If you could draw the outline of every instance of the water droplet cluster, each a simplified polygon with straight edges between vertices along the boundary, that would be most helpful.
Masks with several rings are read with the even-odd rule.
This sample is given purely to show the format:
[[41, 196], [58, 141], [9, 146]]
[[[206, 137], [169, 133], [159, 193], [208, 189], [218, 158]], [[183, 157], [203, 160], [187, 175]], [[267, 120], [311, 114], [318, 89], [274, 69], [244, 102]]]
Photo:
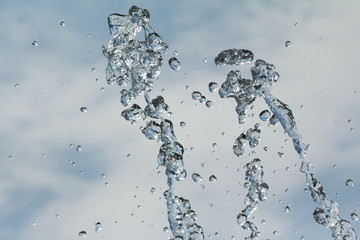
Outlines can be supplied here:
[[[262, 60], [258, 59], [251, 68], [252, 80], [242, 78], [239, 70], [233, 70], [228, 73], [226, 80], [221, 86], [219, 93], [220, 97], [225, 98], [235, 98], [237, 104], [236, 111], [238, 115], [238, 120], [240, 124], [244, 123], [246, 117], [245, 113], [250, 105], [255, 101], [256, 97], [262, 97], [265, 101], [273, 115], [269, 120], [270, 113], [263, 111], [259, 115], [261, 120], [266, 121], [268, 118], [271, 125], [275, 125], [280, 122], [284, 130], [293, 141], [294, 148], [302, 160], [300, 171], [305, 174], [307, 186], [311, 193], [312, 198], [315, 203], [319, 205], [315, 210], [313, 214], [315, 221], [322, 225], [331, 229], [332, 235], [335, 239], [357, 239], [357, 235], [349, 222], [339, 217], [339, 208], [336, 202], [328, 198], [324, 191], [323, 187], [310, 171], [308, 163], [305, 161], [306, 153], [309, 147], [308, 145], [304, 144], [296, 126], [295, 119], [289, 106], [281, 101], [271, 94], [271, 87], [273, 83], [278, 81], [279, 75], [275, 70], [275, 66]], [[253, 59], [253, 54], [247, 50], [240, 50], [230, 49], [220, 53], [215, 58], [215, 63], [217, 66], [227, 64], [229, 65], [250, 64]], [[244, 151], [243, 147], [247, 140], [247, 135], [242, 134], [237, 139], [233, 148], [236, 155], [242, 155]], [[239, 213], [238, 222], [241, 225], [246, 222], [246, 217]], [[256, 237], [257, 229], [251, 225], [243, 225], [252, 230], [252, 234]], [[249, 52], [241, 61], [241, 54], [238, 53], [245, 51]], [[345, 183], [349, 186], [352, 184]]]
[[[191, 208], [189, 200], [176, 196], [175, 191], [175, 181], [180, 181], [186, 178], [187, 174], [184, 168], [183, 159], [184, 149], [175, 136], [172, 122], [164, 117], [168, 111], [169, 107], [161, 95], [151, 100], [148, 93], [152, 90], [153, 80], [159, 77], [162, 64], [162, 53], [166, 52], [168, 48], [167, 44], [163, 42], [161, 37], [149, 26], [150, 14], [148, 10], [132, 6], [129, 11], [129, 15], [113, 14], [109, 15], [108, 20], [110, 31], [110, 40], [107, 47], [103, 46], [103, 53], [107, 57], [108, 63], [106, 71], [106, 78], [109, 85], [116, 83], [121, 87], [121, 102], [124, 106], [128, 106], [131, 101], [137, 97], [144, 95], [147, 104], [144, 109], [135, 103], [130, 107], [122, 111], [121, 115], [125, 120], [133, 122], [139, 120], [151, 119], [142, 129], [142, 133], [150, 140], [156, 139], [162, 143], [158, 156], [158, 164], [166, 168], [167, 181], [169, 189], [163, 193], [167, 202], [168, 219], [173, 236], [171, 239], [186, 240], [204, 240], [204, 234], [201, 226], [196, 223], [197, 216]], [[175, 58], [169, 59], [169, 65], [173, 70], [178, 71], [181, 67], [180, 62]], [[139, 34], [142, 29], [145, 33], [145, 40], [140, 42], [134, 39]]]
[[265, 201], [267, 197], [267, 193], [269, 188], [267, 184], [263, 182], [263, 176], [264, 174], [260, 159], [255, 159], [250, 162], [246, 164], [245, 169], [246, 170], [245, 179], [247, 182], [243, 185], [249, 190], [244, 201], [246, 207], [242, 211], [242, 212], [238, 214], [237, 218], [237, 222], [242, 228], [246, 230], [250, 229], [252, 231], [250, 237], [246, 238], [246, 239], [250, 240], [254, 239], [258, 239], [260, 234], [257, 229], [254, 223], [249, 220], [250, 215], [256, 210], [261, 201]]

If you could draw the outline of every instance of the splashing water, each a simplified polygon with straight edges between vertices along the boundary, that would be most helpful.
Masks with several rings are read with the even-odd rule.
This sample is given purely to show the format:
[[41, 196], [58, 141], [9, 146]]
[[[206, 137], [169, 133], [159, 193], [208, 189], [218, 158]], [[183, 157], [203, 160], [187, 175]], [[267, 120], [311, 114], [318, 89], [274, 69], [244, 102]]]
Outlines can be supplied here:
[[[189, 200], [175, 195], [175, 180], [180, 181], [186, 178], [187, 174], [184, 168], [183, 159], [184, 148], [177, 140], [174, 131], [172, 122], [164, 117], [169, 108], [162, 96], [159, 96], [154, 99], [150, 100], [149, 93], [152, 89], [153, 79], [157, 79], [160, 75], [160, 69], [163, 62], [162, 53], [166, 53], [168, 48], [167, 44], [163, 42], [161, 37], [149, 26], [150, 14], [148, 10], [132, 6], [129, 11], [129, 15], [113, 14], [109, 15], [108, 19], [108, 23], [110, 30], [110, 40], [107, 47], [103, 46], [103, 54], [107, 57], [108, 63], [106, 71], [106, 78], [109, 85], [116, 83], [121, 87], [121, 103], [126, 107], [136, 97], [144, 95], [147, 104], [143, 110], [139, 105], [134, 103], [130, 108], [124, 110], [121, 114], [125, 120], [134, 121], [148, 118], [152, 118], [141, 131], [150, 140], [157, 139], [162, 142], [158, 156], [158, 164], [166, 168], [167, 181], [169, 189], [164, 192], [164, 196], [167, 202], [168, 220], [173, 235], [170, 240], [204, 240], [204, 234], [201, 226], [196, 223], [197, 216], [191, 208]], [[176, 71], [180, 69], [180, 63], [176, 58], [172, 58], [169, 62], [171, 68]], [[138, 41], [134, 39], [142, 29], [145, 33], [145, 41]]]
[[267, 193], [269, 188], [267, 184], [263, 182], [263, 176], [264, 174], [260, 159], [255, 159], [250, 162], [246, 164], [245, 169], [246, 169], [245, 180], [248, 181], [244, 184], [248, 189], [248, 193], [244, 201], [246, 208], [242, 212], [238, 214], [237, 219], [238, 224], [244, 229], [246, 230], [250, 229], [252, 232], [250, 236], [244, 239], [248, 240], [257, 239], [260, 235], [255, 224], [249, 221], [249, 216], [256, 210], [258, 206], [261, 201], [265, 201], [267, 197]]
[[[251, 67], [252, 79], [243, 79], [239, 70], [234, 70], [229, 72], [225, 81], [221, 86], [219, 93], [220, 97], [225, 98], [235, 98], [237, 104], [236, 111], [238, 115], [238, 120], [240, 124], [244, 123], [246, 117], [245, 113], [251, 103], [255, 101], [256, 97], [263, 97], [273, 114], [269, 121], [272, 126], [280, 122], [283, 128], [292, 140], [295, 149], [302, 160], [300, 171], [306, 175], [306, 184], [311, 193], [312, 198], [315, 203], [319, 205], [315, 210], [313, 214], [315, 221], [322, 225], [331, 229], [334, 239], [357, 239], [357, 235], [349, 222], [339, 217], [339, 208], [337, 203], [329, 198], [323, 191], [323, 187], [309, 170], [309, 166], [305, 159], [308, 145], [304, 144], [296, 126], [295, 119], [289, 106], [282, 102], [271, 94], [271, 87], [273, 83], [278, 81], [279, 75], [275, 70], [275, 66], [259, 59], [255, 63], [253, 67]], [[215, 65], [220, 66], [225, 64], [229, 65], [250, 64], [253, 59], [253, 55], [251, 51], [240, 49], [241, 50], [230, 49], [221, 52], [214, 58]], [[234, 153], [239, 156], [245, 151], [243, 147], [247, 140], [247, 136], [243, 134], [238, 137], [234, 146]], [[252, 232], [251, 237], [257, 233], [257, 229], [252, 225], [248, 225]], [[261, 120], [266, 119], [270, 116], [263, 111], [260, 115]], [[238, 217], [238, 223], [240, 215], [240, 225], [246, 221], [246, 217], [242, 217], [241, 213]]]

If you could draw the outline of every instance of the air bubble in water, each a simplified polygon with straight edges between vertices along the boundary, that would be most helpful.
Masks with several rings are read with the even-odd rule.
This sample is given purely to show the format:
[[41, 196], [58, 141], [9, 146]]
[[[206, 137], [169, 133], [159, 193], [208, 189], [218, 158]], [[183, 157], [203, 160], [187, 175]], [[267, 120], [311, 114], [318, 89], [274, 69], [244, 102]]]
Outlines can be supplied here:
[[259, 116], [262, 121], [266, 121], [270, 119], [271, 115], [269, 111], [267, 110], [263, 110], [259, 115]]
[[78, 234], [79, 237], [86, 237], [87, 236], [87, 232], [85, 231], [80, 231]]
[[202, 94], [200, 92], [196, 91], [195, 90], [192, 94], [192, 98], [195, 100], [199, 100], [202, 96]]
[[65, 27], [65, 23], [66, 22], [62, 21], [60, 22], [60, 26]]
[[209, 91], [212, 92], [217, 91], [218, 87], [218, 84], [215, 82], [210, 82], [209, 85]]
[[98, 223], [95, 223], [95, 232], [100, 232], [102, 230], [102, 226], [100, 222], [96, 222]]
[[285, 44], [286, 47], [291, 47], [291, 41], [286, 41]]
[[206, 100], [206, 105], [208, 108], [212, 108], [213, 106], [213, 102], [209, 100], [207, 102]]
[[38, 42], [37, 41], [33, 41], [32, 44], [33, 46], [37, 47], [38, 46]]
[[80, 111], [85, 113], [86, 111], [87, 113], [87, 107], [82, 107], [81, 106]]
[[211, 182], [213, 182], [217, 181], [217, 177], [215, 175], [211, 175], [209, 178], [210, 183]]
[[176, 71], [180, 70], [181, 66], [181, 64], [176, 57], [174, 57], [170, 59], [169, 62], [169, 66], [175, 71]]
[[354, 187], [355, 184], [354, 183], [352, 179], [348, 179], [348, 181], [347, 179], [345, 183], [346, 185], [346, 186], [350, 187]]
[[193, 181], [195, 182], [199, 182], [203, 180], [201, 176], [197, 173], [193, 173], [192, 176]]

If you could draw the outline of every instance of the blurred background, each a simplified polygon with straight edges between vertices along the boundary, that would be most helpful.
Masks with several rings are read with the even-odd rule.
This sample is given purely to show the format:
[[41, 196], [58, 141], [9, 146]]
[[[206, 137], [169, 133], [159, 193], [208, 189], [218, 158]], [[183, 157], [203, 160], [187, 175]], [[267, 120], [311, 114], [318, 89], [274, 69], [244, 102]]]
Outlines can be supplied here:
[[[120, 102], [119, 87], [107, 85], [105, 77], [106, 60], [100, 48], [110, 40], [106, 17], [113, 12], [127, 14], [132, 4], [148, 9], [151, 15], [150, 24], [169, 46], [169, 52], [163, 56], [164, 62], [159, 80], [155, 81], [151, 97], [162, 95], [170, 107], [176, 135], [179, 141], [186, 149], [184, 161], [188, 176], [186, 180], [176, 184], [176, 193], [191, 201], [192, 208], [198, 215], [198, 222], [203, 228], [207, 239], [243, 239], [251, 233], [243, 229], [236, 223], [236, 216], [245, 206], [243, 200], [248, 191], [243, 187], [245, 174], [243, 166], [254, 158], [260, 158], [264, 167], [264, 180], [270, 187], [268, 198], [252, 215], [263, 239], [331, 239], [331, 231], [314, 222], [312, 214], [316, 207], [305, 187], [305, 176], [299, 172], [300, 160], [280, 125], [270, 127], [259, 119], [259, 113], [267, 107], [262, 98], [256, 100], [245, 124], [238, 125], [234, 100], [221, 98], [208, 90], [208, 83], [214, 81], [221, 85], [230, 69], [240, 69], [244, 77], [251, 77], [249, 66], [233, 66], [215, 67], [213, 59], [220, 51], [231, 48], [251, 49], [255, 56], [275, 65], [281, 79], [273, 86], [272, 93], [291, 108], [304, 141], [311, 146], [307, 157], [317, 178], [323, 185], [328, 196], [340, 204], [340, 216], [348, 220], [360, 235], [360, 226], [355, 217], [360, 207], [359, 178], [360, 126], [360, 84], [359, 77], [360, 33], [359, 0], [293, 1], [204, 1], [109, 1], [17, 1], [1, 0], [0, 5], [0, 230], [0, 239], [33, 240], [81, 239], [78, 232], [87, 231], [86, 239], [168, 239], [172, 233], [163, 229], [168, 226], [165, 200], [163, 194], [167, 187], [164, 168], [157, 168], [157, 159], [160, 143], [148, 140], [139, 130], [145, 123], [140, 121], [133, 126], [119, 115], [125, 109]], [[261, 123], [261, 143], [255, 148], [246, 147], [244, 156], [236, 157], [231, 149], [235, 139], [256, 123]], [[191, 98], [192, 91], [199, 91], [214, 103], [210, 109]], [[173, 71], [167, 63], [175, 51], [182, 66], [179, 71]], [[191, 178], [192, 173], [201, 174], [203, 181], [195, 183]], [[135, 102], [144, 107], [146, 102], [139, 97]], [[95, 232], [96, 222], [101, 222], [102, 230]], [[353, 180], [355, 186], [345, 186], [348, 179]], [[216, 182], [209, 182], [210, 175], [218, 177]], [[288, 48], [284, 45], [288, 40], [292, 43]], [[283, 213], [287, 205], [291, 211]], [[181, 121], [186, 123], [185, 127], [180, 126]], [[86, 106], [87, 112], [79, 111]]]

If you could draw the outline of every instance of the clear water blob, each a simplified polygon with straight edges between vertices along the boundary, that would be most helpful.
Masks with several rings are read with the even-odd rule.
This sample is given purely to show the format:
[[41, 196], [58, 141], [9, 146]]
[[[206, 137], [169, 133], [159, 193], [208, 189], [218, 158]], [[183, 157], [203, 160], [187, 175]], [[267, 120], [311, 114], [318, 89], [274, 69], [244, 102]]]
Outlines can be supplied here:
[[79, 237], [86, 237], [87, 236], [87, 232], [85, 231], [80, 231], [78, 234]]
[[210, 92], [214, 92], [218, 90], [218, 84], [215, 82], [210, 82], [208, 86]]
[[169, 65], [171, 68], [172, 69], [175, 71], [179, 71], [181, 67], [181, 63], [179, 61], [176, 57], [173, 57], [169, 59]]
[[60, 25], [61, 27], [65, 27], [65, 22], [64, 21], [60, 21]]
[[181, 120], [180, 125], [182, 128], [186, 127], [186, 123], [182, 121]]
[[350, 214], [351, 219], [354, 221], [358, 221], [359, 219], [358, 215], [354, 212]]
[[209, 101], [206, 101], [205, 105], [209, 108], [212, 108], [213, 106], [213, 102], [211, 100], [207, 100]]
[[38, 46], [38, 42], [37, 41], [33, 41], [32, 44], [33, 46], [37, 47]]
[[228, 65], [238, 65], [249, 64], [254, 58], [254, 56], [252, 52], [248, 50], [242, 49], [229, 49], [221, 52], [214, 58], [215, 65], [220, 66], [227, 64]]
[[349, 187], [354, 187], [355, 185], [355, 184], [352, 179], [348, 179], [347, 181], [346, 179], [345, 185]]
[[202, 95], [199, 91], [194, 91], [192, 94], [192, 98], [195, 100], [197, 100], [201, 99]]
[[96, 222], [98, 223], [95, 223], [95, 232], [97, 232], [97, 233], [101, 231], [102, 229], [102, 224], [100, 222]]
[[271, 114], [268, 110], [264, 110], [259, 114], [259, 118], [263, 121], [266, 121], [270, 119], [271, 115]]
[[214, 175], [212, 175], [209, 177], [209, 181], [212, 182], [216, 182], [217, 181], [217, 177]]
[[201, 176], [197, 173], [193, 173], [192, 176], [193, 181], [196, 182], [201, 182], [203, 180]]
[[80, 152], [81, 150], [82, 152], [82, 147], [83, 146], [79, 145], [76, 147], [76, 151]]
[[291, 41], [286, 41], [285, 43], [285, 47], [291, 47]]
[[86, 113], [87, 111], [87, 107], [81, 107], [80, 110], [81, 112]]

